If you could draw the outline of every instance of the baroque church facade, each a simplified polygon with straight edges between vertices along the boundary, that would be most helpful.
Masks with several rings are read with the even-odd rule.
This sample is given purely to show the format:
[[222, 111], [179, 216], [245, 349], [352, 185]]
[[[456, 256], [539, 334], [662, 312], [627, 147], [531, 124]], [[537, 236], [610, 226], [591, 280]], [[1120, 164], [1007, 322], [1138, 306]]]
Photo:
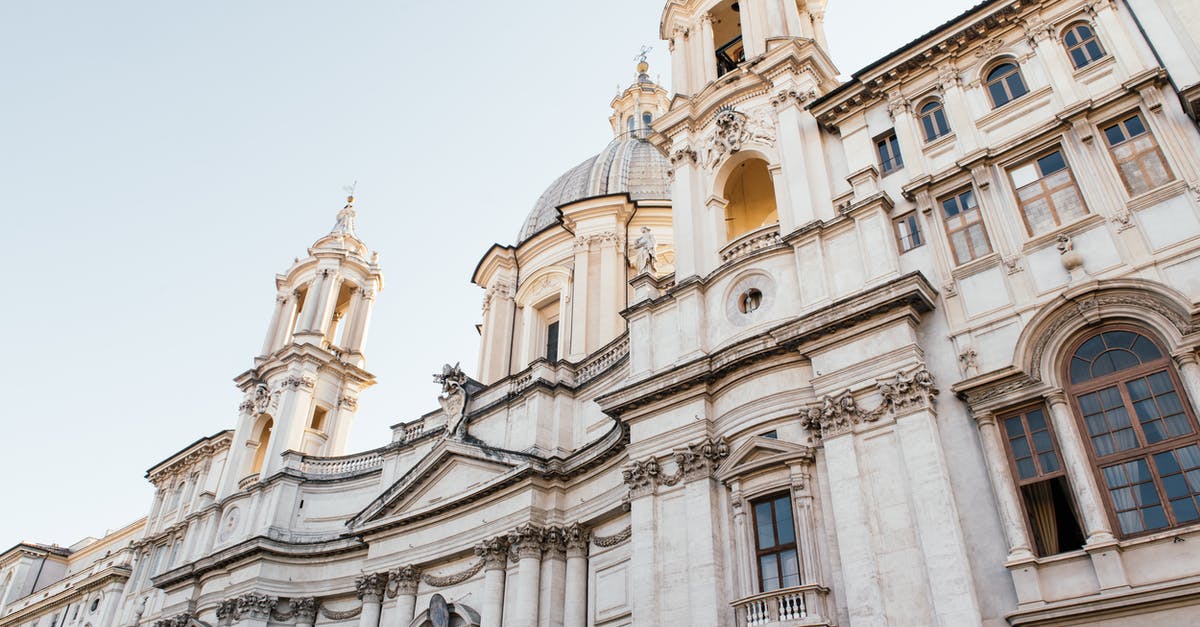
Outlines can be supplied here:
[[470, 279], [483, 290], [480, 358], [472, 373], [448, 364], [438, 375], [438, 409], [392, 428], [391, 440], [368, 452], [345, 450], [361, 394], [375, 383], [365, 356], [372, 306], [384, 287], [383, 270], [356, 231], [351, 198], [333, 229], [276, 279], [277, 304], [260, 353], [236, 381], [245, 398], [228, 430], [200, 438], [147, 471], [157, 493], [146, 515], [124, 529], [68, 547], [22, 542], [0, 555], [0, 626], [447, 626], [769, 625], [808, 626], [1193, 625], [1200, 621], [1200, 232], [1200, 7], [1182, 0], [988, 0], [841, 81], [825, 45], [823, 0], [669, 0], [660, 29], [671, 50], [671, 90], [650, 81], [646, 65], [612, 104], [613, 142], [551, 184], [511, 242], [486, 250]]

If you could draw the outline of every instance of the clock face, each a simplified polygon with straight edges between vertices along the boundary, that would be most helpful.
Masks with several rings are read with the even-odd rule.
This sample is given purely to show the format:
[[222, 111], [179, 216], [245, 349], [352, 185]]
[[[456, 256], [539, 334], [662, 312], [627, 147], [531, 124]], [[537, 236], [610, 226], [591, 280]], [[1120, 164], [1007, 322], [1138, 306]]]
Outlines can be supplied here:
[[229, 539], [237, 529], [240, 518], [240, 508], [234, 507], [226, 512], [220, 523], [219, 540], [223, 542]]

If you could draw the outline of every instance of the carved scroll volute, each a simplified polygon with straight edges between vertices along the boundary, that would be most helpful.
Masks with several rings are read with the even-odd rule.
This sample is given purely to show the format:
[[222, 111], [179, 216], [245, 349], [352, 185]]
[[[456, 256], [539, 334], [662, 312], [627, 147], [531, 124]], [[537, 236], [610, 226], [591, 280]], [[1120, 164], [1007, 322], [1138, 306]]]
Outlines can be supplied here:
[[373, 573], [360, 576], [356, 579], [355, 585], [358, 598], [362, 599], [364, 603], [378, 603], [383, 599], [388, 577], [386, 573]]
[[510, 548], [507, 536], [499, 536], [482, 541], [474, 547], [474, 554], [483, 561], [485, 570], [490, 570], [505, 569], [506, 567]]
[[393, 598], [397, 595], [414, 595], [416, 594], [421, 575], [421, 570], [413, 565], [406, 565], [388, 572], [387, 595], [389, 598]]
[[544, 537], [544, 529], [528, 523], [515, 528], [508, 536], [508, 542], [516, 551], [518, 558], [535, 558], [540, 559], [542, 554]]
[[586, 527], [577, 522], [564, 528], [567, 558], [580, 557], [587, 557], [589, 553], [590, 530]]

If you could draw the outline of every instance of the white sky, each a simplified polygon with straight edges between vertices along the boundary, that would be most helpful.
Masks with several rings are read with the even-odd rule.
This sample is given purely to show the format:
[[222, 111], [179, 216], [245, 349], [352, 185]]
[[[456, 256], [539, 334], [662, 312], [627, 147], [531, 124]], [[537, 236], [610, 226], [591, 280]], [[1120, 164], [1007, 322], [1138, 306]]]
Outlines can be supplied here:
[[[663, 0], [483, 2], [216, 0], [207, 2], [7, 0], [0, 4], [0, 195], [3, 231], [0, 327], [8, 334], [0, 379], [0, 551], [22, 539], [66, 545], [145, 515], [152, 495], [144, 470], [198, 438], [235, 425], [240, 395], [231, 381], [259, 351], [274, 301], [273, 277], [330, 228], [343, 201], [342, 186], [358, 180], [358, 235], [381, 254], [387, 284], [377, 301], [367, 349], [368, 365], [380, 384], [363, 394], [349, 444], [354, 452], [388, 442], [388, 426], [436, 408], [431, 373], [456, 360], [474, 374], [482, 291], [468, 282], [476, 262], [493, 242], [511, 243], [533, 202], [557, 175], [603, 148], [611, 138], [608, 102], [633, 76], [633, 56], [642, 44], [652, 44], [651, 73], [669, 84], [667, 46], [656, 39]], [[920, 4], [859, 0], [829, 0], [827, 30], [834, 60], [846, 75], [970, 7], [970, 0], [934, 0]]]

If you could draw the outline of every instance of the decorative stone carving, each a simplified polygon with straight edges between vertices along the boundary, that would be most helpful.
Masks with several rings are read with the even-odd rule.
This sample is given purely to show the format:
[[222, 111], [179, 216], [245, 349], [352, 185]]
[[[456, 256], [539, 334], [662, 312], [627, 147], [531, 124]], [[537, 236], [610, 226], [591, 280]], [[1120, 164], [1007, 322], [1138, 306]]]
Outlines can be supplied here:
[[540, 558], [542, 553], [545, 533], [543, 528], [527, 523], [516, 528], [508, 534], [508, 541], [515, 551], [519, 558]]
[[968, 346], [959, 354], [958, 358], [963, 370], [964, 375], [968, 377], [975, 376], [978, 372], [978, 355], [974, 348]]
[[998, 38], [994, 38], [985, 42], [975, 51], [974, 56], [978, 58], [982, 58], [990, 56], [999, 51], [1004, 45], [1003, 39]]
[[685, 480], [710, 477], [722, 460], [729, 455], [729, 447], [724, 437], [716, 439], [708, 438], [700, 442], [688, 445], [683, 449], [679, 449], [673, 454], [680, 470]]
[[560, 526], [548, 526], [543, 531], [542, 548], [548, 559], [564, 559], [567, 548], [567, 541], [566, 530]]
[[485, 315], [489, 311], [493, 301], [498, 298], [506, 299], [511, 297], [512, 291], [512, 284], [504, 281], [497, 281], [487, 288], [483, 299], [482, 310]]
[[937, 79], [939, 84], [944, 91], [960, 85], [961, 81], [958, 69], [954, 66], [950, 64], [946, 64], [937, 68]]
[[381, 601], [384, 595], [387, 583], [387, 573], [371, 573], [362, 575], [356, 578], [355, 582], [356, 594], [365, 603], [377, 603]]
[[592, 543], [601, 548], [607, 548], [615, 546], [629, 540], [632, 535], [632, 526], [627, 526], [616, 534], [609, 536], [592, 536]]
[[932, 406], [939, 391], [936, 387], [932, 374], [922, 364], [908, 371], [901, 371], [891, 378], [879, 381], [877, 385], [877, 389], [883, 399], [883, 404], [872, 414], [877, 414], [886, 409], [895, 414], [911, 408], [926, 408]]
[[584, 526], [577, 522], [564, 528], [565, 543], [568, 557], [586, 557], [588, 554], [590, 535], [590, 531]]
[[333, 610], [321, 605], [319, 611], [322, 616], [331, 621], [342, 621], [351, 619], [357, 617], [362, 611], [362, 606], [347, 610]]
[[291, 608], [296, 622], [311, 624], [315, 621], [319, 606], [319, 601], [313, 597], [307, 597], [306, 598], [290, 599]]
[[1060, 254], [1060, 261], [1065, 269], [1074, 276], [1077, 271], [1082, 269], [1083, 263], [1083, 259], [1079, 252], [1075, 250], [1072, 238], [1065, 234], [1061, 234], [1056, 239], [1056, 248]]
[[433, 375], [434, 381], [442, 385], [442, 390], [438, 397], [438, 401], [447, 417], [446, 436], [461, 440], [466, 434], [466, 427], [465, 414], [467, 395], [464, 385], [468, 379], [457, 362], [454, 366], [444, 365], [441, 373]]
[[415, 595], [421, 578], [421, 573], [420, 569], [413, 565], [406, 565], [388, 572], [387, 594], [388, 598], [394, 598], [397, 594], [406, 595]]
[[657, 242], [653, 233], [649, 227], [643, 226], [641, 229], [641, 234], [634, 242], [633, 247], [636, 254], [636, 269], [638, 274], [649, 274], [653, 275], [657, 273], [656, 267], [657, 257]]
[[353, 208], [354, 198], [352, 194], [347, 197], [346, 203], [337, 215], [335, 224], [330, 234], [336, 234], [347, 235], [353, 237], [355, 236], [355, 225], [356, 213]]
[[281, 387], [285, 388], [300, 389], [298, 388], [314, 389], [316, 384], [316, 379], [309, 375], [305, 375], [297, 376], [293, 375], [284, 379]]
[[236, 597], [234, 615], [235, 620], [251, 619], [256, 620], [269, 620], [271, 613], [277, 602], [277, 597], [252, 592]]
[[888, 412], [894, 416], [915, 409], [931, 407], [938, 392], [931, 374], [922, 364], [907, 371], [902, 371], [891, 377], [878, 380], [875, 388], [882, 398], [880, 405], [869, 412], [859, 407], [851, 391], [847, 390], [835, 397], [826, 395], [820, 403], [801, 410], [801, 425], [823, 438], [834, 437], [851, 431], [856, 424], [875, 422]]
[[357, 407], [357, 397], [347, 394], [341, 396], [338, 401], [338, 408], [344, 407], [351, 411], [355, 411]]
[[890, 116], [894, 118], [909, 111], [911, 107], [911, 102], [900, 94], [896, 93], [889, 99], [887, 107]]
[[725, 107], [718, 112], [714, 120], [715, 130], [709, 137], [705, 147], [704, 161], [709, 167], [713, 167], [724, 158], [741, 150], [743, 144], [750, 139], [750, 133], [747, 127], [747, 116], [731, 107]]
[[699, 156], [696, 151], [688, 147], [683, 147], [672, 152], [669, 159], [672, 169], [676, 169], [682, 165], [691, 164], [697, 164], [699, 161]]
[[509, 551], [509, 546], [507, 536], [499, 536], [482, 541], [474, 547], [474, 554], [481, 558], [481, 562], [488, 570], [505, 568]]
[[[449, 575], [437, 576], [430, 574], [426, 574], [421, 577], [422, 581], [431, 586], [438, 587], [444, 587], [456, 585], [468, 580], [489, 564], [486, 560], [479, 560], [463, 571]], [[503, 568], [507, 560], [507, 545], [505, 545], [504, 550], [499, 556], [499, 568]], [[492, 569], [489, 565], [489, 570]]]
[[782, 89], [770, 98], [770, 102], [773, 107], [780, 108], [789, 105], [801, 106], [806, 102], [815, 98], [816, 94], [815, 90], [801, 91], [794, 88]]
[[652, 458], [642, 461], [636, 461], [622, 471], [624, 483], [629, 487], [631, 498], [653, 491], [657, 485], [660, 469], [657, 459]]

